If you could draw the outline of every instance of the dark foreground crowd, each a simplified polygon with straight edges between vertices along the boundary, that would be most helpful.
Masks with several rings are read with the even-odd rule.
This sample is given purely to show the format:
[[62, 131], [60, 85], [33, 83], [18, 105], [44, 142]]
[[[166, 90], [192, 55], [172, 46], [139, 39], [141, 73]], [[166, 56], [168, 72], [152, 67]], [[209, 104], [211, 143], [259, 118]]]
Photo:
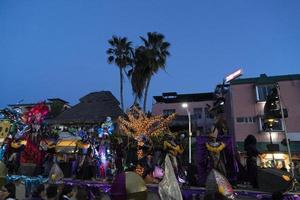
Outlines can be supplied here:
[[[36, 186], [30, 197], [23, 199], [26, 200], [87, 200], [91, 199], [98, 200], [111, 200], [111, 198], [107, 195], [99, 193], [98, 195], [94, 195], [90, 193], [88, 189], [79, 187], [74, 187], [70, 185], [47, 185], [41, 184]], [[1, 187], [0, 192], [0, 200], [17, 200], [16, 195], [16, 187], [15, 183], [8, 183]], [[193, 196], [188, 200], [227, 200], [227, 198], [218, 192], [207, 194], [203, 197], [199, 196]], [[280, 192], [273, 192], [271, 200], [285, 200], [284, 195]], [[159, 200], [158, 194], [152, 195], [148, 195], [147, 200]], [[244, 199], [242, 198], [236, 198], [239, 199]]]
[[[26, 200], [79, 200], [86, 200], [90, 199], [89, 192], [89, 191], [83, 188], [78, 188], [68, 185], [47, 185], [41, 184], [37, 186], [36, 187], [30, 197], [23, 199]], [[16, 185], [13, 183], [7, 183], [7, 184], [3, 186], [0, 190], [0, 200], [17, 200], [16, 196]], [[92, 197], [96, 200], [104, 200], [108, 199], [103, 196], [100, 195]]]

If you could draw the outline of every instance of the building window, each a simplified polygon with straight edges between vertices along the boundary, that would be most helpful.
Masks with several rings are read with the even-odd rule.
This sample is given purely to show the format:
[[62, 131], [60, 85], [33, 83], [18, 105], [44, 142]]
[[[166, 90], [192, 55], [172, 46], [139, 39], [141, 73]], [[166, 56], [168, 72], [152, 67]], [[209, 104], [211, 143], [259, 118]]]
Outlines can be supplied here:
[[248, 123], [253, 123], [253, 118], [252, 117], [248, 117]]
[[259, 117], [259, 130], [262, 132], [274, 132], [283, 131], [282, 123], [282, 119], [275, 119], [279, 121], [273, 125], [272, 129], [268, 129], [265, 125], [264, 123], [264, 119], [263, 117]]
[[244, 117], [237, 117], [236, 120], [237, 123], [244, 123]]
[[260, 85], [256, 86], [256, 100], [259, 101], [266, 101], [268, 95], [271, 94], [272, 90], [274, 86], [272, 85]]
[[163, 111], [163, 115], [167, 116], [172, 114], [176, 112], [176, 110], [174, 109], [164, 109]]
[[256, 123], [256, 117], [237, 117], [236, 119], [236, 123]]
[[194, 108], [194, 115], [196, 119], [201, 119], [202, 117], [203, 108]]

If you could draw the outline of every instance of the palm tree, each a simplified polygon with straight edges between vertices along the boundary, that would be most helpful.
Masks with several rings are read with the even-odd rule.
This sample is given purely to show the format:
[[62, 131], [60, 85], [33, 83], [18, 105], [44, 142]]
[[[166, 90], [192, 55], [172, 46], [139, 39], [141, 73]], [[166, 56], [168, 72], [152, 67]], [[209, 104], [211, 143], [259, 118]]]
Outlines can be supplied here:
[[121, 106], [122, 110], [124, 110], [123, 91], [124, 74], [123, 74], [126, 68], [131, 65], [133, 53], [132, 42], [128, 41], [126, 37], [121, 37], [113, 36], [112, 39], [108, 40], [108, 42], [111, 46], [106, 52], [108, 56], [108, 63], [110, 64], [114, 63], [119, 68], [120, 80], [120, 94]]
[[170, 46], [170, 43], [166, 42], [165, 39], [164, 35], [159, 33], [153, 32], [148, 32], [147, 34], [148, 38], [146, 39], [147, 38], [140, 37], [144, 43], [144, 49], [145, 47], [144, 53], [147, 57], [146, 62], [146, 68], [147, 74], [145, 74], [146, 82], [144, 94], [144, 102], [143, 109], [145, 113], [146, 111], [147, 97], [150, 83], [151, 79], [154, 74], [158, 72], [159, 69], [165, 69], [166, 61], [167, 58], [170, 54], [168, 50]]
[[147, 54], [148, 50], [143, 46], [141, 46], [135, 49], [133, 67], [129, 72], [129, 76], [131, 76], [131, 82], [133, 93], [135, 96], [133, 105], [135, 105], [136, 104], [138, 100], [141, 100], [148, 79], [151, 73], [149, 66], [148, 68], [147, 66], [149, 62], [149, 56], [147, 56]]

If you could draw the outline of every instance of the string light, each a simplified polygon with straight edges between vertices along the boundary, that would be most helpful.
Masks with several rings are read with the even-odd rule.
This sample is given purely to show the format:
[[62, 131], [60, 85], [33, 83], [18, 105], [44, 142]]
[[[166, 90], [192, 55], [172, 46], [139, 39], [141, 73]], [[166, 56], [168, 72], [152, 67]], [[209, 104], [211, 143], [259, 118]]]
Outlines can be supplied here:
[[[120, 130], [121, 130], [127, 135], [134, 138], [137, 142], [138, 147], [137, 156], [140, 161], [144, 156], [142, 148], [145, 144], [143, 138], [146, 137], [152, 143], [150, 136], [157, 136], [155, 137], [161, 136], [164, 132], [168, 131], [168, 125], [175, 117], [175, 113], [172, 114], [165, 118], [165, 117], [161, 115], [153, 116], [148, 116], [142, 111], [138, 108], [134, 106], [127, 114], [127, 118], [120, 116], [118, 120]], [[138, 164], [136, 168], [136, 173], [142, 176], [144, 172], [144, 168]]]
[[158, 136], [162, 134], [166, 131], [168, 130], [168, 125], [175, 117], [175, 113], [174, 113], [170, 115], [166, 118], [161, 115], [147, 117], [141, 110], [136, 107], [133, 107], [127, 114], [128, 119], [121, 117], [119, 117], [119, 126], [122, 131], [126, 134], [133, 137], [137, 140], [138, 140], [139, 136], [144, 135], [148, 137], [153, 136]]

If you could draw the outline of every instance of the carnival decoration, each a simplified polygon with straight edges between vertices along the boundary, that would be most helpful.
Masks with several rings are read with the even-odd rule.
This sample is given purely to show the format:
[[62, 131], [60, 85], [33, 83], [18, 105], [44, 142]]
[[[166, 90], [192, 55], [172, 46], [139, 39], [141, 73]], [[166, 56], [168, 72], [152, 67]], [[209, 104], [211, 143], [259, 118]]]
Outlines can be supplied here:
[[49, 107], [47, 106], [45, 102], [42, 102], [37, 104], [28, 111], [24, 113], [24, 115], [22, 117], [23, 122], [29, 125], [35, 124], [39, 124], [40, 125], [49, 111]]
[[146, 200], [147, 198], [147, 188], [145, 183], [141, 177], [137, 174], [133, 172], [122, 172], [116, 176], [110, 190], [111, 194], [112, 200], [124, 200], [128, 199], [133, 200]]
[[162, 179], [164, 175], [164, 170], [160, 167], [159, 166], [155, 166], [153, 173], [153, 177], [155, 178]]
[[50, 139], [42, 139], [40, 142], [39, 147], [40, 147], [42, 151], [44, 151], [48, 153], [55, 153], [56, 142], [53, 138], [52, 140]]
[[127, 114], [128, 119], [127, 119], [123, 117], [119, 117], [119, 121], [120, 129], [124, 131], [125, 134], [134, 138], [139, 141], [139, 139], [143, 135], [147, 137], [152, 136], [157, 136], [161, 135], [165, 132], [168, 131], [168, 124], [175, 118], [175, 114], [171, 114], [166, 119], [163, 115], [151, 116], [149, 117], [138, 108], [137, 107], [133, 107]]
[[[2, 139], [2, 140], [7, 137], [8, 136], [11, 124], [9, 121], [10, 120], [2, 120], [4, 121], [0, 121], [0, 139]], [[0, 141], [2, 142], [4, 141]]]
[[1, 119], [5, 119], [11, 121], [20, 121], [21, 117], [20, 119], [22, 113], [20, 109], [16, 109], [6, 108], [2, 110], [0, 110], [1, 118]]
[[105, 122], [103, 123], [102, 124], [100, 128], [98, 128], [98, 136], [101, 138], [106, 135], [106, 136], [111, 135], [112, 135], [113, 131], [114, 131], [114, 127], [111, 117], [107, 117]]
[[[78, 135], [81, 139], [83, 141], [87, 141], [88, 140], [88, 136], [86, 132], [82, 130], [79, 131], [75, 134]], [[70, 133], [72, 133], [71, 131]]]
[[25, 190], [26, 196], [30, 194], [31, 194], [31, 187], [34, 186], [41, 184], [45, 184], [48, 180], [48, 178], [43, 178], [42, 176], [32, 177], [25, 176], [21, 175], [9, 175], [11, 176], [6, 176], [6, 181], [8, 182], [12, 182], [21, 181], [25, 186]]
[[54, 163], [50, 171], [49, 176], [49, 181], [50, 183], [54, 183], [58, 181], [61, 181], [64, 177], [64, 175], [61, 169], [57, 163]]
[[27, 125], [20, 125], [18, 129], [16, 135], [15, 133], [14, 138], [18, 140], [19, 139], [23, 137], [30, 129], [31, 128]]
[[107, 116], [105, 121], [106, 122], [102, 123], [101, 127], [97, 129], [99, 141], [97, 149], [94, 144], [93, 146], [94, 156], [96, 158], [97, 162], [97, 168], [99, 169], [98, 174], [101, 178], [105, 178], [109, 175], [112, 175], [112, 169], [111, 171], [112, 165], [110, 164], [114, 161], [111, 161], [115, 158], [112, 156], [111, 147], [111, 140], [110, 136], [112, 136], [114, 129], [113, 121], [112, 121], [111, 117]]
[[10, 145], [13, 149], [18, 149], [22, 147], [26, 146], [27, 142], [26, 140], [13, 140]]
[[[153, 116], [147, 116], [145, 113], [135, 106], [127, 113], [127, 118], [121, 117], [120, 116], [118, 121], [120, 129], [127, 135], [134, 138], [137, 142], [138, 149], [137, 152], [138, 160], [141, 160], [145, 156], [143, 150], [146, 147], [151, 150], [152, 142], [151, 137], [158, 137], [162, 136], [166, 132], [168, 132], [168, 124], [175, 118], [175, 114], [172, 114], [165, 118], [165, 117], [161, 115]], [[138, 164], [136, 173], [142, 175], [144, 171], [142, 166]]]
[[232, 186], [230, 184], [226, 178], [220, 173], [217, 170], [213, 169], [212, 169], [207, 178], [206, 183], [206, 193], [209, 194], [213, 193], [218, 192], [224, 196], [229, 199], [235, 199]]
[[183, 200], [180, 188], [176, 178], [172, 164], [170, 159], [168, 155], [166, 155], [165, 160], [165, 174], [163, 179], [159, 184], [159, 186], [158, 191], [161, 199], [168, 200]]
[[21, 163], [29, 163], [42, 164], [45, 153], [39, 149], [39, 145], [32, 141], [33, 140], [28, 139], [26, 140], [22, 140], [21, 143], [23, 142], [23, 143], [25, 147], [21, 156]]
[[163, 143], [164, 149], [165, 150], [171, 154], [172, 155], [176, 157], [177, 155], [182, 154], [184, 150], [182, 146], [179, 144], [178, 144], [174, 141], [174, 137], [170, 134], [166, 134], [166, 135], [165, 139], [166, 138]]
[[2, 161], [7, 148], [7, 144], [3, 144], [0, 148], [0, 161]]
[[225, 144], [223, 142], [217, 143], [213, 143], [207, 142], [206, 145], [207, 150], [210, 152], [216, 153], [217, 154], [221, 152], [225, 147]]
[[28, 130], [28, 128], [23, 122], [21, 118], [22, 113], [20, 109], [14, 109], [6, 108], [0, 111], [1, 115], [2, 113], [3, 118], [1, 122], [0, 121], [0, 125], [2, 128], [0, 137], [5, 137], [9, 135], [13, 135], [11, 136], [15, 137], [17, 133], [17, 135], [18, 139], [22, 137]]

